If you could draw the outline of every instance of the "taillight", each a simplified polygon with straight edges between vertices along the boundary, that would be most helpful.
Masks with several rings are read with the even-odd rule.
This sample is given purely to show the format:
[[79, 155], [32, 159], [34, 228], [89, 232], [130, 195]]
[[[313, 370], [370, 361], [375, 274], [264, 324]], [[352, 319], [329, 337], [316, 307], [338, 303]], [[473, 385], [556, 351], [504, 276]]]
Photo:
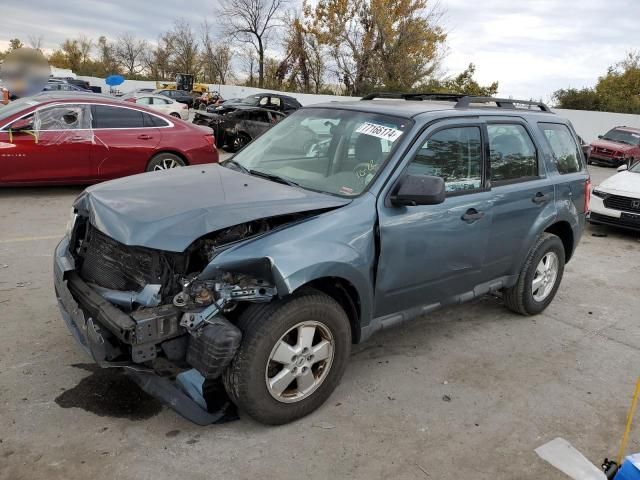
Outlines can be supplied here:
[[584, 203], [584, 212], [585, 214], [589, 212], [590, 210], [591, 184], [590, 178], [587, 178], [585, 182], [585, 190], [584, 194], [585, 198]]
[[214, 135], [210, 134], [205, 136], [205, 139], [210, 146], [211, 146], [213, 150], [216, 150], [215, 143], [215, 139]]

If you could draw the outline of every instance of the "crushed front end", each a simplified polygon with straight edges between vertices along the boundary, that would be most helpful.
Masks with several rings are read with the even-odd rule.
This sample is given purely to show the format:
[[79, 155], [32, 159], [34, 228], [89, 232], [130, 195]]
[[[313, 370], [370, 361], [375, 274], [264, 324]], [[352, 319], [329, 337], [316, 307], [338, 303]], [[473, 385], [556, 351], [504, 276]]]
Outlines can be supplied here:
[[[104, 234], [90, 223], [87, 216], [75, 216], [69, 232], [56, 249], [54, 265], [55, 289], [64, 320], [75, 338], [101, 367], [123, 367], [145, 391], [159, 398], [183, 416], [198, 424], [208, 424], [227, 420], [233, 416], [233, 406], [225, 399], [220, 377], [233, 358], [241, 342], [241, 332], [234, 324], [236, 313], [248, 302], [270, 302], [277, 294], [276, 288], [257, 268], [255, 272], [221, 271], [200, 279], [201, 273], [219, 252], [249, 238], [262, 234], [278, 226], [295, 220], [295, 216], [253, 221], [215, 232], [197, 240], [182, 253], [178, 253], [125, 245]], [[212, 398], [207, 392], [215, 392], [217, 398]]]

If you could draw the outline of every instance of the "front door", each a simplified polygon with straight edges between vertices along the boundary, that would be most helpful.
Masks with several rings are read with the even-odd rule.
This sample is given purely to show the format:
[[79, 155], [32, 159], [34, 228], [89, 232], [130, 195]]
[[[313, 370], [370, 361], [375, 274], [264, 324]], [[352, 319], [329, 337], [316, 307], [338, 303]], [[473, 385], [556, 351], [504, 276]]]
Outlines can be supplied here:
[[421, 174], [442, 177], [445, 181], [447, 195], [443, 204], [415, 206], [393, 206], [383, 197], [378, 199], [380, 239], [380, 256], [377, 268], [375, 310], [375, 316], [380, 317], [410, 309], [423, 307], [425, 310], [472, 292], [475, 286], [483, 281], [482, 271], [492, 219], [492, 193], [487, 189], [483, 130], [481, 122], [462, 123], [458, 120], [441, 123], [428, 129], [412, 149], [403, 166], [403, 174]]
[[88, 110], [86, 105], [64, 104], [42, 108], [14, 123], [30, 121], [31, 127], [18, 131], [13, 131], [10, 125], [0, 133], [0, 157], [2, 161], [0, 168], [0, 181], [21, 183], [42, 182], [75, 182], [91, 179], [91, 158], [93, 147], [93, 141]]

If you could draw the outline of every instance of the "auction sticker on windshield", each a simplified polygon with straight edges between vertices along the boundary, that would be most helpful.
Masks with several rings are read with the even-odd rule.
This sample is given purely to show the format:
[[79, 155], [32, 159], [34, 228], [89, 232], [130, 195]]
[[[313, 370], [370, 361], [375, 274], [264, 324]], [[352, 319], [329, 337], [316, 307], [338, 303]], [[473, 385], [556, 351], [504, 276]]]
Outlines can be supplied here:
[[397, 129], [385, 126], [367, 122], [364, 122], [355, 132], [367, 135], [372, 136], [393, 142], [401, 136], [403, 132]]

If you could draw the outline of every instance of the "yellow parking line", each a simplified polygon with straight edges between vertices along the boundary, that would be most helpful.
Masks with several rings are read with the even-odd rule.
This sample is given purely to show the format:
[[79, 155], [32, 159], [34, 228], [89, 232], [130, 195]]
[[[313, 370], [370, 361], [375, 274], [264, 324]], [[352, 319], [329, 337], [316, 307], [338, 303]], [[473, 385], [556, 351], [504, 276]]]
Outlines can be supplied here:
[[55, 234], [57, 235], [39, 236], [21, 237], [9, 239], [0, 239], [0, 244], [25, 242], [45, 240], [58, 239], [62, 238], [63, 234]]

